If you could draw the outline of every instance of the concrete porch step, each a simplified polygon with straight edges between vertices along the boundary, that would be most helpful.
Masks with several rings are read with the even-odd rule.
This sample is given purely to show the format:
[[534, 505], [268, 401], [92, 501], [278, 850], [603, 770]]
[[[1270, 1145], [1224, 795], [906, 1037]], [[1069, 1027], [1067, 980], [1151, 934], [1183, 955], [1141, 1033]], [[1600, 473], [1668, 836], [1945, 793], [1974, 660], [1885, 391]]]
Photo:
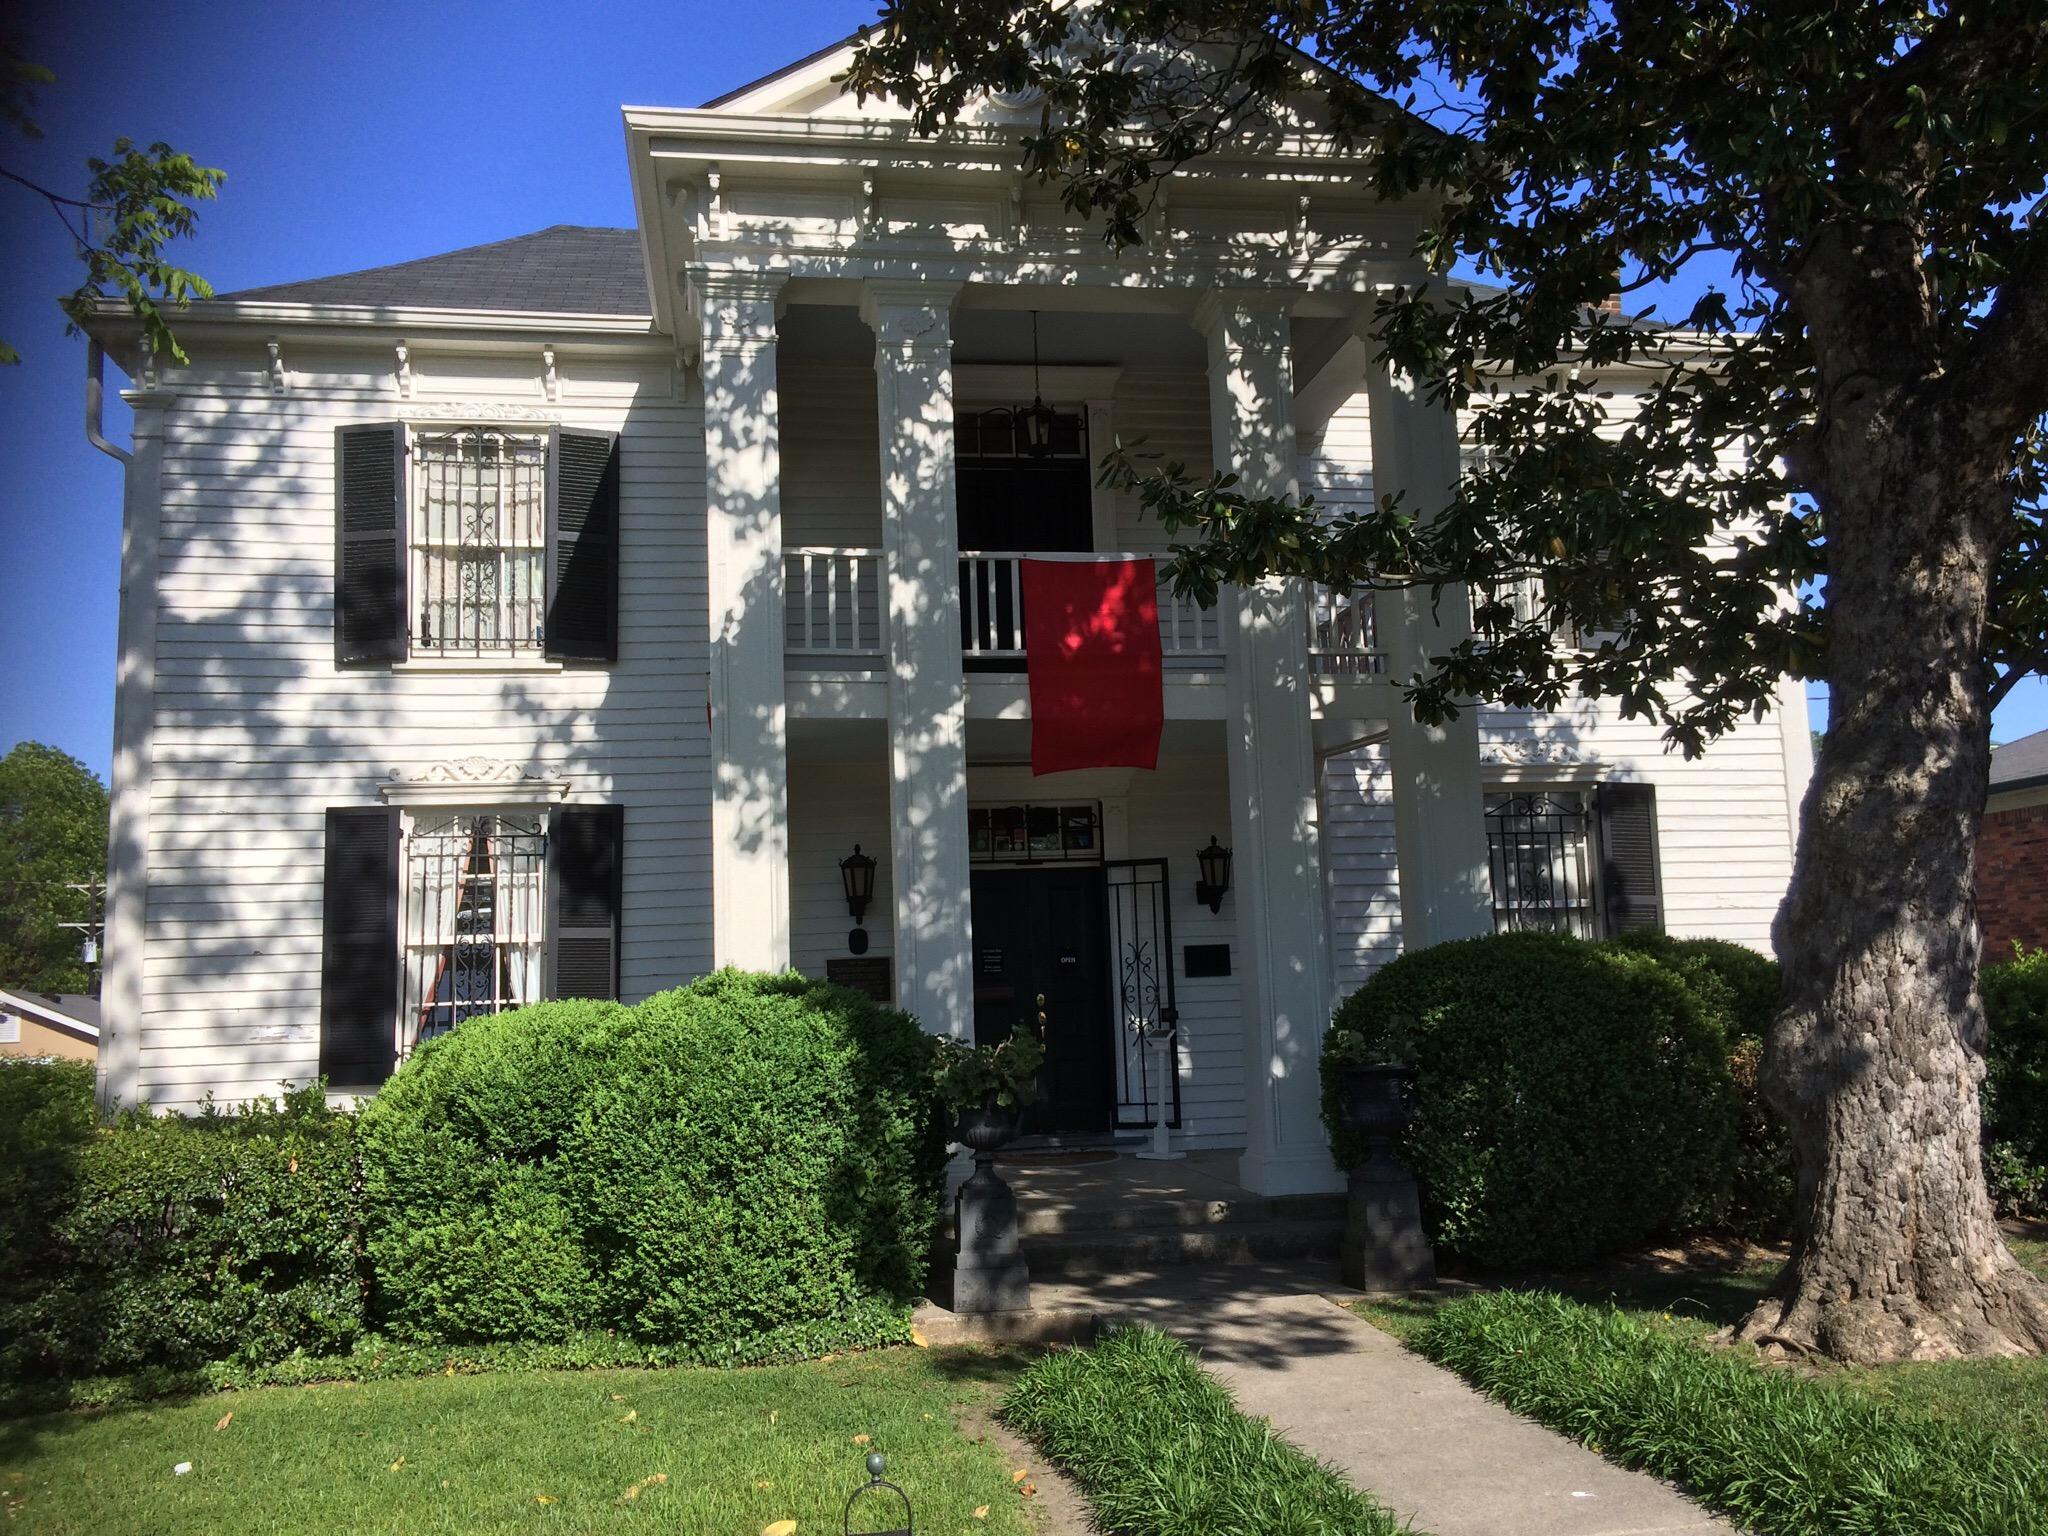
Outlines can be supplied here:
[[1110, 1274], [1178, 1265], [1246, 1264], [1336, 1257], [1344, 1228], [1341, 1219], [1244, 1221], [1207, 1226], [1100, 1230], [1024, 1237], [1020, 1246], [1034, 1280]]
[[1281, 1196], [1262, 1196], [1248, 1193], [1241, 1196], [1156, 1198], [1115, 1203], [1069, 1203], [1026, 1198], [1020, 1201], [1019, 1230], [1023, 1238], [1117, 1232], [1203, 1230], [1278, 1222], [1343, 1221], [1347, 1199], [1341, 1194]]
[[[1222, 1198], [1191, 1196], [1134, 1200], [1121, 1203], [1071, 1203], [1024, 1195], [1019, 1198], [1018, 1233], [1025, 1239], [1135, 1232], [1211, 1231], [1259, 1224], [1344, 1222], [1347, 1198], [1341, 1194], [1262, 1196], [1248, 1193], [1238, 1197]], [[953, 1236], [953, 1212], [949, 1202], [942, 1218], [942, 1236]]]

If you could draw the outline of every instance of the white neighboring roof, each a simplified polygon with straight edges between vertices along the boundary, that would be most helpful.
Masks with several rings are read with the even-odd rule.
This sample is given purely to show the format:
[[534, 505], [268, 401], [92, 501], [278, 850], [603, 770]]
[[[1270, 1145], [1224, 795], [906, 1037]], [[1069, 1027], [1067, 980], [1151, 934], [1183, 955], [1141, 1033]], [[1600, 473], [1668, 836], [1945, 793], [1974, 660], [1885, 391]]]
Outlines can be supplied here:
[[0, 989], [0, 1011], [12, 1012], [74, 1035], [79, 1038], [96, 1042], [100, 1037], [98, 999], [81, 995], [54, 994]]

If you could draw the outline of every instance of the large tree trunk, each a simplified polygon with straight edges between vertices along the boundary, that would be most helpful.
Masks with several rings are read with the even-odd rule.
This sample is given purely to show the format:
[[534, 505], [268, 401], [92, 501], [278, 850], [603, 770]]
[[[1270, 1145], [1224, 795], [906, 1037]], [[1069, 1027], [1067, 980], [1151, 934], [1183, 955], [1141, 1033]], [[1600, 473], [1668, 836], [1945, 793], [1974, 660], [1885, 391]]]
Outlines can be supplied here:
[[1756, 1343], [1858, 1363], [2048, 1351], [2048, 1291], [2010, 1256], [1993, 1215], [1981, 1167], [1979, 1098], [1985, 1020], [1975, 981], [1980, 947], [1973, 888], [1974, 849], [1989, 767], [1989, 707], [1981, 654], [1989, 580], [2008, 492], [1960, 423], [1911, 417], [1864, 399], [1834, 420], [1822, 503], [1829, 537], [1829, 724], [1803, 810], [1799, 858], [1775, 934], [1788, 992], [1765, 1056], [1765, 1091], [1791, 1124], [1798, 1177], [1792, 1253], [1773, 1294], [1736, 1331]]

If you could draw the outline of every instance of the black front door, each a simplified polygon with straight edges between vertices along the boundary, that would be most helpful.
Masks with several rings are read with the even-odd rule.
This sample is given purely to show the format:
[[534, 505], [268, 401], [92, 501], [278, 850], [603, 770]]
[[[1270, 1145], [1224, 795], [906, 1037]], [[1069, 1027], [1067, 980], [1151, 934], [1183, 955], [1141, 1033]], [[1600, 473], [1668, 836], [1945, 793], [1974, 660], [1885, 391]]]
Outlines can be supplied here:
[[1026, 1134], [1071, 1136], [1109, 1133], [1114, 1126], [1115, 1100], [1113, 1043], [1107, 1017], [1106, 896], [1101, 866], [976, 871], [971, 876], [974, 947], [974, 1014], [976, 1043], [997, 1044], [1020, 1022], [1036, 1026], [1039, 995], [1044, 997], [1046, 1061], [1040, 1077], [1041, 1099], [1023, 1119]]

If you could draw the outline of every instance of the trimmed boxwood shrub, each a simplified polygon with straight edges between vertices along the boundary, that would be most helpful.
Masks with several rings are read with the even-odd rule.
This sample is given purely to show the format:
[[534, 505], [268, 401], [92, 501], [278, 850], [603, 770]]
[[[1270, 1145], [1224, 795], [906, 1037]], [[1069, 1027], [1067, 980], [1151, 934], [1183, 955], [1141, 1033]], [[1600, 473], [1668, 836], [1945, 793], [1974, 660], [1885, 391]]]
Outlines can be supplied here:
[[1339, 1162], [1348, 1167], [1363, 1155], [1355, 1137], [1336, 1127], [1342, 1068], [1353, 1061], [1409, 1061], [1416, 1067], [1421, 1120], [1404, 1149], [1422, 1187], [1427, 1221], [1438, 1244], [1482, 1265], [1497, 1268], [1574, 1265], [1709, 1224], [1726, 1208], [1738, 1110], [1723, 1027], [1680, 976], [1651, 956], [1554, 934], [1509, 933], [1430, 947], [1392, 961], [1340, 1006], [1323, 1051], [1324, 1112]]
[[2020, 951], [2013, 960], [1982, 967], [1980, 986], [1988, 1021], [1983, 1108], [1987, 1169], [1994, 1197], [2003, 1209], [2016, 1214], [2048, 1214], [2048, 950]]
[[904, 1303], [920, 1289], [943, 1183], [946, 1119], [932, 1083], [932, 1045], [913, 1019], [852, 992], [801, 977], [722, 972], [633, 1006], [557, 1002], [471, 1022], [420, 1049], [364, 1112], [361, 1138], [369, 1247], [379, 1316], [401, 1338], [458, 1340], [559, 1339], [596, 1327], [705, 1352], [804, 1322], [827, 1320], [877, 1299]]
[[31, 1363], [20, 1358], [27, 1339], [39, 1330], [34, 1307], [64, 1263], [58, 1231], [75, 1198], [79, 1152], [91, 1137], [95, 1120], [93, 1065], [77, 1061], [36, 1061], [0, 1058], [0, 1376], [20, 1376]]
[[1767, 1241], [1783, 1236], [1790, 1222], [1795, 1185], [1788, 1131], [1760, 1090], [1763, 1047], [1781, 998], [1781, 977], [1778, 962], [1742, 945], [1710, 938], [1683, 938], [1643, 931], [1610, 941], [1617, 947], [1650, 956], [1680, 974], [1703, 1004], [1716, 1014], [1729, 1043], [1729, 1065], [1737, 1093], [1739, 1114], [1725, 1226], [1742, 1235]]
[[364, 1329], [365, 1294], [360, 1255], [353, 1116], [329, 1110], [316, 1085], [272, 1102], [191, 1117], [130, 1112], [90, 1132], [70, 1149], [66, 1208], [53, 1227], [53, 1265], [33, 1297], [17, 1308], [10, 1354], [21, 1373], [59, 1372], [72, 1375], [189, 1366], [216, 1359], [267, 1363], [299, 1350], [322, 1353], [348, 1349]]

